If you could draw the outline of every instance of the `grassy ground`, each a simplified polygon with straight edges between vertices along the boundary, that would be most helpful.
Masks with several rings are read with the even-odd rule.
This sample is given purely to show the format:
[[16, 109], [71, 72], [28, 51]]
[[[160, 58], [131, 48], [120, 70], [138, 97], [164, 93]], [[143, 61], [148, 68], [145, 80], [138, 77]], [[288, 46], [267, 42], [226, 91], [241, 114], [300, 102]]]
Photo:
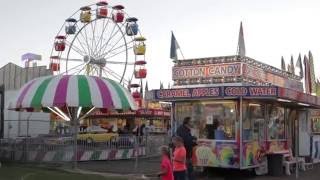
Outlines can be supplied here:
[[36, 168], [17, 166], [10, 165], [8, 166], [4, 166], [0, 168], [0, 180], [125, 180], [125, 179], [117, 177], [104, 177], [97, 175], [91, 175], [79, 174], [71, 173], [55, 170]]

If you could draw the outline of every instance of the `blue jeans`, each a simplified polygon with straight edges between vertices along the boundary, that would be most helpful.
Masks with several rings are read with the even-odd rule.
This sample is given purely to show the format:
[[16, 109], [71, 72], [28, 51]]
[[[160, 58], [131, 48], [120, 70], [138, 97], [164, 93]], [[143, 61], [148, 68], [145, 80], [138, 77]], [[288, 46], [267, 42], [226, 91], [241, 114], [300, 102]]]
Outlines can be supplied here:
[[186, 180], [186, 171], [174, 171], [173, 175], [174, 173], [174, 180]]

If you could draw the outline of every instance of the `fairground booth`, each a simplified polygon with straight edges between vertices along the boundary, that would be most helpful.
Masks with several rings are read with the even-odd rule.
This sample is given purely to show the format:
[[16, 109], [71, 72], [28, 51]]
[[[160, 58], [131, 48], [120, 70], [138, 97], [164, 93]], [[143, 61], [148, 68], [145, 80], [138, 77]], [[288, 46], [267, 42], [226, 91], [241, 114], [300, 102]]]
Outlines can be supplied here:
[[295, 148], [299, 143], [295, 123], [306, 121], [308, 117], [308, 112], [310, 108], [316, 109], [320, 108], [320, 98], [304, 93], [301, 78], [293, 73], [281, 70], [248, 57], [238, 56], [229, 56], [193, 59], [175, 61], [172, 70], [172, 78], [175, 86], [171, 89], [163, 89], [148, 91], [147, 98], [151, 101], [160, 101], [171, 102], [173, 110], [172, 127], [177, 128], [182, 122], [185, 117], [191, 117], [193, 125], [192, 134], [198, 138], [198, 143], [193, 152], [193, 162], [194, 166], [233, 168], [242, 169], [258, 167], [264, 163], [266, 155], [273, 154], [296, 155]]

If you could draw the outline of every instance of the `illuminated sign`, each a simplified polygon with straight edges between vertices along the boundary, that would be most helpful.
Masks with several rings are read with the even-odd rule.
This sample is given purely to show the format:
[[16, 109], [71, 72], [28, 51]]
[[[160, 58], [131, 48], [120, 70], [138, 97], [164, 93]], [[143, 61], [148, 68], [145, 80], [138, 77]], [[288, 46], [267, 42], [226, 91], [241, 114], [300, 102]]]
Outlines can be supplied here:
[[219, 97], [220, 95], [220, 88], [218, 87], [213, 87], [209, 88], [194, 88], [176, 89], [168, 89], [158, 90], [156, 93], [156, 97], [159, 99], [170, 99], [174, 98], [178, 99], [185, 98], [198, 98], [207, 97], [205, 98], [212, 97]]
[[278, 93], [277, 87], [269, 86], [228, 86], [224, 87], [210, 87], [194, 88], [172, 89], [164, 89], [152, 91], [154, 92], [154, 96], [153, 98], [157, 100], [168, 100], [189, 99], [210, 98], [233, 97], [247, 96], [254, 97], [277, 97]]
[[172, 76], [173, 80], [193, 78], [198, 78], [203, 77], [201, 78], [216, 77], [224, 77], [237, 76], [241, 75], [241, 63], [227, 63], [225, 64], [221, 64], [201, 65], [189, 66], [173, 67], [172, 72]]
[[172, 80], [187, 80], [199, 78], [224, 78], [241, 76], [263, 83], [267, 82], [271, 84], [276, 86], [288, 88], [300, 91], [302, 91], [303, 87], [302, 82], [284, 77], [280, 75], [267, 71], [263, 70], [261, 67], [257, 67], [253, 65], [246, 63], [242, 63], [239, 62], [235, 63], [230, 63], [210, 64], [202, 65], [176, 66], [172, 68]]
[[209, 87], [193, 88], [171, 89], [164, 89], [148, 91], [149, 96], [145, 100], [157, 101], [161, 101], [192, 100], [203, 99], [226, 98], [250, 97], [257, 98], [279, 98], [286, 99], [311, 105], [315, 105], [320, 106], [320, 97], [315, 96], [294, 90], [275, 86], [221, 86], [217, 87]]
[[276, 97], [278, 93], [277, 92], [277, 87], [259, 86], [247, 86], [249, 87], [243, 86], [239, 87], [235, 86], [236, 87], [225, 87], [224, 90], [224, 96], [241, 96], [260, 97]]

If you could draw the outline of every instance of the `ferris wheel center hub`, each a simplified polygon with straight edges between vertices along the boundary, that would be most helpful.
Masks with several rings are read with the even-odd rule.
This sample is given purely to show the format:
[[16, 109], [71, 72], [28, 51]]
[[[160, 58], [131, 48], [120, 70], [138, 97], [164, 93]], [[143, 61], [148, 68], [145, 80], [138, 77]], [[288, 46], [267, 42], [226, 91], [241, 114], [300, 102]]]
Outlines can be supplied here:
[[89, 56], [84, 56], [84, 59], [83, 57], [84, 62], [89, 63], [87, 64], [92, 64], [101, 66], [105, 66], [106, 62], [107, 62], [105, 58], [94, 59], [96, 58]]

